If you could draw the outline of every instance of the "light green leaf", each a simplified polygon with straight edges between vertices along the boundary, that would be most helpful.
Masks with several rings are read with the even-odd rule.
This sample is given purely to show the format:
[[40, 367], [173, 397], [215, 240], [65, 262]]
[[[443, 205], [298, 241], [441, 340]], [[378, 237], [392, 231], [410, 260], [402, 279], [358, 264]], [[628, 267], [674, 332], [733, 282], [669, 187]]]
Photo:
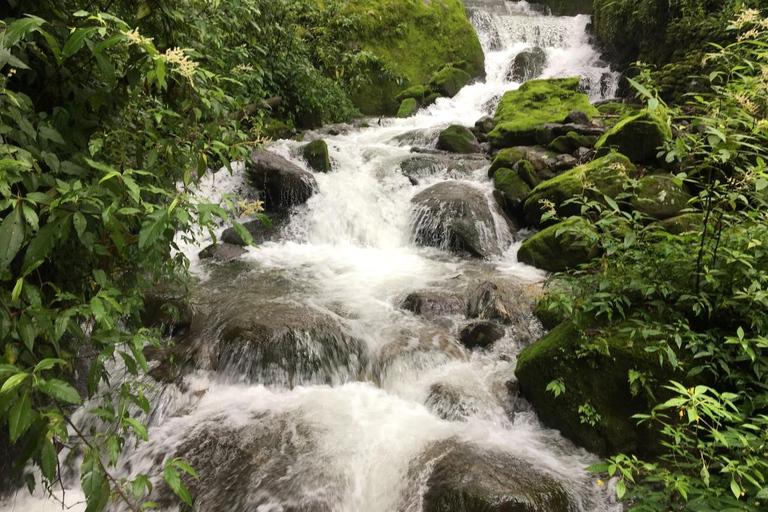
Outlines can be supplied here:
[[67, 365], [67, 362], [61, 359], [53, 358], [46, 358], [38, 363], [32, 373], [38, 373], [42, 371], [48, 370], [52, 368], [57, 365]]
[[150, 220], [143, 225], [139, 235], [139, 248], [142, 249], [149, 245], [153, 244], [164, 231], [166, 229], [168, 220], [166, 214], [155, 220]]
[[618, 499], [621, 500], [624, 496], [626, 493], [626, 485], [624, 481], [623, 480], [619, 480], [616, 484], [615, 489], [616, 487], [616, 494]]
[[75, 388], [63, 381], [55, 379], [52, 379], [47, 381], [41, 381], [37, 384], [36, 388], [40, 391], [57, 400], [71, 404], [78, 405], [82, 403], [81, 397]]
[[735, 498], [739, 498], [741, 494], [741, 488], [739, 484], [734, 480], [731, 480], [730, 484], [730, 488]]
[[141, 423], [137, 420], [133, 418], [124, 418], [122, 421], [125, 428], [126, 424], [132, 428], [136, 433], [141, 438], [146, 441], [148, 440], [148, 436], [146, 427]]
[[29, 375], [28, 373], [18, 373], [10, 377], [5, 381], [0, 389], [0, 393], [4, 393], [18, 388]]

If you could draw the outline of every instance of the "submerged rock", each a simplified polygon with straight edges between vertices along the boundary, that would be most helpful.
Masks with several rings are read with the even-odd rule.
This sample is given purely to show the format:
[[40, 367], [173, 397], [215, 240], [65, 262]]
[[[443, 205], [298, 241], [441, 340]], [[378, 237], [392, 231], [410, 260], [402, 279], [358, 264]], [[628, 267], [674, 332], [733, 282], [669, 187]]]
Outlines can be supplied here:
[[248, 252], [241, 245], [237, 245], [221, 242], [222, 243], [212, 244], [200, 251], [198, 255], [201, 260], [210, 259], [220, 263], [224, 263], [238, 258]]
[[539, 77], [543, 72], [546, 67], [547, 61], [547, 56], [546, 51], [539, 47], [536, 47], [521, 51], [517, 54], [507, 75], [507, 80], [521, 83]]
[[484, 320], [479, 320], [469, 324], [461, 330], [459, 337], [462, 344], [469, 349], [478, 348], [487, 348], [496, 341], [504, 337], [505, 332], [503, 326], [495, 322]]
[[461, 182], [450, 181], [437, 184], [421, 192], [412, 199], [414, 206], [414, 225], [416, 242], [423, 245], [434, 246], [453, 251], [464, 252], [483, 258], [500, 255], [502, 251], [502, 240], [497, 232], [494, 217], [486, 197], [483, 192], [469, 184]]
[[588, 262], [598, 255], [597, 236], [597, 231], [590, 222], [580, 217], [572, 217], [564, 221], [549, 227], [533, 235], [524, 241], [517, 252], [519, 261], [550, 272], [559, 272]]
[[431, 291], [418, 291], [408, 294], [401, 304], [401, 307], [418, 315], [428, 318], [433, 318], [456, 315], [464, 312], [466, 308], [466, 302], [463, 298], [456, 294], [447, 292]]
[[[290, 216], [288, 212], [273, 212], [268, 215], [270, 223], [266, 224], [260, 219], [255, 219], [241, 223], [244, 227], [252, 236], [254, 243], [258, 245], [264, 243], [278, 240], [282, 235], [283, 231], [290, 221]], [[228, 244], [242, 246], [246, 245], [242, 238], [232, 226], [223, 231], [221, 237], [221, 241]]]
[[251, 185], [264, 192], [265, 207], [270, 210], [283, 210], [306, 202], [315, 191], [316, 183], [312, 174], [304, 170], [280, 156], [266, 151], [258, 151], [252, 155], [250, 161], [245, 166]]
[[437, 149], [455, 153], [477, 153], [481, 150], [473, 133], [467, 128], [460, 125], [453, 125], [440, 132], [437, 143]]
[[469, 296], [467, 314], [468, 318], [487, 320], [495, 320], [506, 324], [510, 324], [519, 322], [522, 315], [518, 307], [512, 302], [508, 298], [498, 285], [490, 282], [484, 282], [477, 286]]
[[567, 512], [571, 510], [568, 495], [562, 485], [529, 463], [510, 454], [449, 440], [433, 445], [425, 455], [425, 459], [434, 462], [425, 485], [426, 491], [423, 496], [423, 512]]
[[649, 111], [644, 111], [639, 114], [628, 117], [620, 121], [603, 136], [595, 145], [598, 157], [608, 154], [612, 149], [627, 156], [633, 163], [646, 163], [655, 160], [660, 147], [664, 142], [672, 137], [671, 129], [661, 117]]
[[498, 148], [532, 144], [536, 143], [536, 132], [539, 127], [547, 123], [562, 123], [572, 110], [581, 110], [589, 116], [597, 115], [597, 109], [590, 104], [587, 96], [579, 92], [579, 78], [566, 78], [562, 79], [532, 80], [524, 83], [519, 89], [505, 93], [499, 104], [494, 117], [498, 125], [487, 135], [492, 146]]
[[331, 172], [331, 165], [327, 143], [323, 139], [318, 139], [304, 146], [302, 150], [302, 155], [307, 162], [310, 168], [318, 172]]

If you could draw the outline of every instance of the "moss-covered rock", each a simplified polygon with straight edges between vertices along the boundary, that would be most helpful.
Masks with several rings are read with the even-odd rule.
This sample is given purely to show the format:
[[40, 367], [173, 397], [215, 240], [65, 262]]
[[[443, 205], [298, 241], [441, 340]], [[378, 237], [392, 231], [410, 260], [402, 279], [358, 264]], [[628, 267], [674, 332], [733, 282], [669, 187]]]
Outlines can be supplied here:
[[444, 96], [449, 97], [455, 96], [472, 78], [470, 74], [463, 70], [449, 65], [437, 72], [429, 81], [430, 88], [434, 91], [439, 93]]
[[539, 225], [542, 214], [550, 207], [542, 202], [550, 202], [560, 216], [567, 217], [580, 214], [580, 207], [574, 204], [564, 205], [567, 200], [581, 195], [588, 186], [593, 187], [609, 197], [614, 198], [624, 190], [624, 184], [627, 177], [635, 177], [637, 170], [634, 165], [624, 156], [616, 153], [611, 154], [570, 170], [542, 183], [532, 190], [524, 206], [526, 222], [530, 225]]
[[465, 6], [461, 0], [420, 1], [406, 0], [359, 0], [354, 2], [347, 2], [346, 11], [357, 18], [357, 23], [351, 29], [350, 46], [356, 46], [375, 55], [379, 60], [371, 65], [371, 80], [351, 94], [353, 101], [362, 113], [372, 115], [395, 114], [400, 103], [395, 97], [409, 87], [427, 83], [428, 79], [447, 63], [467, 63], [462, 66], [471, 77], [483, 76], [484, 72], [484, 55], [476, 33], [466, 16]]
[[[629, 371], [638, 372], [650, 382], [657, 397], [664, 394], [659, 386], [673, 379], [679, 380], [685, 376], [668, 365], [661, 367], [658, 355], [645, 350], [651, 343], [638, 336], [632, 337], [619, 326], [604, 330], [590, 337], [586, 336], [569, 323], [563, 323], [537, 342], [519, 353], [516, 371], [521, 393], [533, 404], [538, 416], [547, 426], [560, 430], [562, 434], [586, 449], [604, 456], [621, 452], [647, 454], [655, 452], [660, 435], [646, 424], [638, 426], [634, 414], [647, 413], [654, 403], [640, 385], [633, 389], [629, 382]], [[592, 417], [597, 422], [594, 426], [582, 421], [583, 414], [578, 409], [587, 403], [599, 417]], [[558, 397], [546, 390], [548, 383], [561, 378], [566, 391]]]
[[494, 128], [496, 124], [494, 120], [491, 116], [484, 116], [475, 122], [475, 128], [481, 133], [486, 134], [490, 132]]
[[519, 261], [550, 272], [559, 272], [588, 262], [599, 254], [597, 243], [597, 232], [594, 226], [588, 221], [580, 217], [572, 217], [564, 221], [549, 227], [533, 235], [524, 241], [520, 247], [517, 256]]
[[579, 92], [579, 78], [563, 78], [559, 79], [532, 80], [524, 83], [519, 89], [505, 93], [498, 106], [494, 118], [498, 124], [489, 134], [489, 140], [493, 147], [501, 148], [536, 143], [536, 129], [543, 124], [563, 122], [571, 110], [580, 110], [592, 117], [599, 112], [590, 104], [587, 96]]
[[308, 143], [302, 150], [302, 155], [307, 162], [310, 168], [318, 172], [329, 172], [331, 169], [331, 164], [327, 144], [322, 138]]
[[630, 116], [620, 121], [603, 136], [595, 145], [598, 157], [606, 155], [613, 149], [625, 155], [634, 163], [646, 163], [655, 160], [659, 147], [672, 136], [671, 130], [667, 123], [659, 116], [649, 111], [645, 111], [636, 115]]
[[419, 104], [417, 100], [412, 98], [405, 98], [401, 103], [397, 113], [395, 117], [401, 118], [405, 118], [410, 117], [416, 113], [419, 108]]
[[549, 145], [549, 149], [557, 153], [570, 153], [575, 150], [567, 136], [559, 136], [554, 139]]
[[677, 183], [671, 175], [650, 175], [639, 180], [631, 202], [633, 208], [651, 217], [661, 220], [677, 216], [686, 207], [692, 196]]
[[529, 186], [532, 189], [539, 185], [541, 182], [541, 180], [537, 174], [535, 168], [531, 162], [524, 159], [516, 163], [514, 167], [518, 174]]
[[590, 148], [594, 147], [598, 140], [598, 136], [580, 134], [574, 131], [571, 131], [566, 134], [566, 138], [567, 138], [573, 151], [581, 147]]
[[399, 94], [395, 97], [396, 101], [401, 102], [407, 99], [413, 99], [422, 104], [426, 98], [433, 93], [430, 87], [425, 85], [416, 85], [407, 89]]
[[704, 225], [704, 214], [699, 212], [693, 212], [680, 215], [666, 219], [654, 224], [670, 234], [679, 235], [691, 232], [702, 232]]
[[261, 133], [268, 138], [273, 140], [284, 139], [288, 139], [292, 137], [297, 133], [294, 127], [280, 120], [272, 118], [268, 118], [265, 122], [262, 128]]
[[462, 154], [479, 152], [480, 148], [475, 137], [469, 129], [460, 125], [453, 125], [440, 132], [437, 143], [437, 149]]
[[509, 214], [514, 217], [522, 210], [522, 206], [531, 189], [529, 185], [521, 178], [515, 170], [505, 168], [501, 168], [494, 173], [494, 188], [500, 193], [501, 199], [500, 203], [504, 210]]
[[524, 148], [508, 148], [497, 153], [489, 168], [488, 176], [492, 178], [497, 170], [503, 168], [512, 168], [516, 163], [525, 158], [526, 153]]

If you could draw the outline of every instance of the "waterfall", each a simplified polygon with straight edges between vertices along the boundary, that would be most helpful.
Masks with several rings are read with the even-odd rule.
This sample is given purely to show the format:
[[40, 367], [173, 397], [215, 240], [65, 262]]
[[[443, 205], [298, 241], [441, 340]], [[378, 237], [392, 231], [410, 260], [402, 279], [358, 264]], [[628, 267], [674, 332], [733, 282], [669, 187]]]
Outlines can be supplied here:
[[[529, 312], [522, 312], [503, 338], [486, 351], [469, 351], [455, 343], [456, 334], [466, 322], [464, 309], [435, 320], [406, 311], [399, 306], [407, 295], [421, 291], [449, 296], [465, 295], [479, 284], [490, 280], [522, 304], [532, 302], [531, 290], [546, 276], [516, 260], [519, 241], [496, 210], [487, 236], [500, 244], [500, 254], [486, 260], [459, 257], [438, 247], [420, 247], [414, 240], [412, 197], [446, 179], [464, 183], [494, 205], [487, 160], [471, 156], [441, 160], [436, 157], [415, 183], [403, 171], [418, 158], [430, 158], [411, 151], [413, 147], [434, 148], [439, 131], [452, 124], [472, 125], [481, 116], [492, 115], [500, 95], [521, 85], [509, 79], [510, 66], [520, 52], [540, 47], [548, 56], [541, 77], [581, 76], [585, 91], [594, 101], [614, 95], [617, 79], [590, 44], [587, 32], [588, 16], [552, 17], [522, 2], [472, 0], [467, 9], [486, 53], [486, 80], [466, 86], [455, 98], [441, 98], [409, 119], [371, 119], [369, 127], [335, 126], [307, 134], [307, 139], [322, 138], [328, 143], [334, 171], [316, 175], [317, 193], [293, 212], [279, 239], [254, 248], [232, 265], [211, 265], [198, 260], [199, 247], [185, 246], [199, 282], [196, 298], [207, 326], [190, 334], [188, 342], [203, 354], [221, 345], [228, 356], [207, 366], [200, 364], [173, 384], [146, 377], [154, 391], [156, 412], [148, 420], [150, 441], [126, 449], [115, 472], [120, 478], [148, 472], [156, 484], [160, 506], [175, 511], [160, 481], [164, 456], [185, 456], [208, 483], [197, 488], [199, 510], [378, 512], [421, 512], [429, 484], [430, 471], [444, 459], [442, 447], [495, 460], [513, 460], [528, 479], [552, 479], [564, 490], [572, 512], [611, 512], [620, 510], [607, 487], [600, 487], [584, 468], [598, 460], [539, 423], [534, 412], [515, 394], [515, 354], [543, 333]], [[212, 198], [246, 187], [242, 166], [231, 176], [225, 170], [208, 176], [200, 186], [200, 195]], [[59, 504], [21, 491], [0, 506], [0, 510], [60, 510]], [[242, 337], [256, 321], [274, 345], [261, 345], [255, 362], [238, 352], [261, 339]], [[301, 141], [279, 140], [268, 148], [306, 169], [300, 156]], [[84, 510], [77, 477], [65, 480], [72, 490], [54, 492], [76, 510]], [[87, 414], [82, 409], [75, 418], [85, 423]]]

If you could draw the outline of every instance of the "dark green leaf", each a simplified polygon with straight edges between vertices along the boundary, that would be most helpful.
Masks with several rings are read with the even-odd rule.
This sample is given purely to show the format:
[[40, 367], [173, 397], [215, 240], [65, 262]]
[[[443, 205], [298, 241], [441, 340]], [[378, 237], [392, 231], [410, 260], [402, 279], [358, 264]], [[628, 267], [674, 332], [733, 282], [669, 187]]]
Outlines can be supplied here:
[[82, 403], [82, 401], [76, 389], [69, 384], [63, 381], [55, 379], [53, 379], [46, 381], [40, 381], [37, 386], [38, 390], [50, 396], [55, 399], [66, 403], [78, 405]]
[[13, 406], [10, 411], [8, 420], [11, 443], [15, 443], [22, 434], [32, 425], [33, 418], [30, 399], [28, 393], [24, 392], [19, 400]]
[[77, 29], [69, 36], [62, 50], [62, 55], [64, 59], [68, 58], [78, 52], [83, 46], [87, 37], [96, 31], [97, 27], [88, 27], [86, 28], [81, 28]]
[[22, 213], [17, 207], [5, 218], [0, 226], [0, 272], [7, 270], [11, 262], [18, 252], [24, 240], [25, 230], [25, 224]]
[[26, 249], [22, 269], [22, 273], [26, 275], [38, 264], [45, 260], [59, 238], [61, 234], [60, 226], [61, 224], [61, 219], [57, 219], [41, 227]]

